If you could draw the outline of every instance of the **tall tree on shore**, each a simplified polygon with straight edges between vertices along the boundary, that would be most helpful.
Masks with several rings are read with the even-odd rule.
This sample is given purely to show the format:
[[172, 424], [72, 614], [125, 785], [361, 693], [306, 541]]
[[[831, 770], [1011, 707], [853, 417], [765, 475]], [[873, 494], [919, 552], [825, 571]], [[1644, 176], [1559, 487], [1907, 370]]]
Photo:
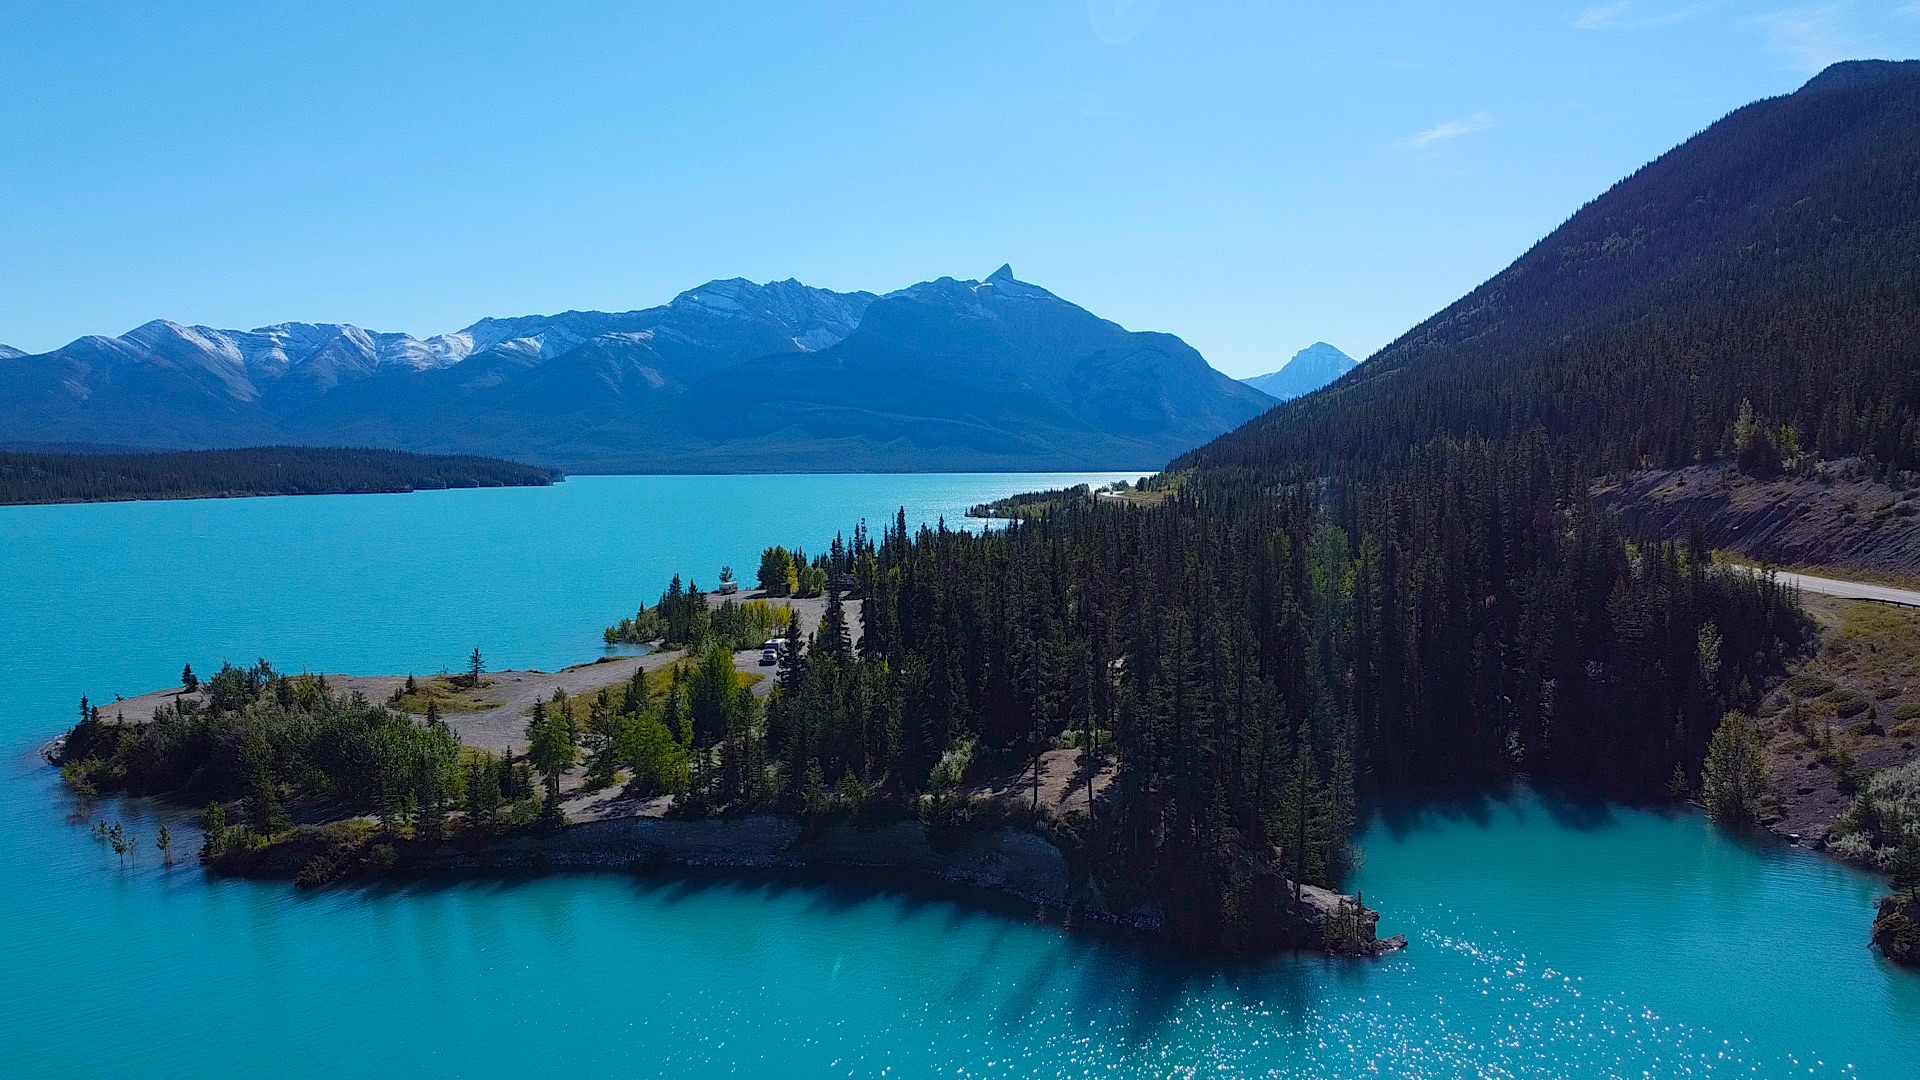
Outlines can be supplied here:
[[533, 770], [541, 776], [546, 791], [542, 806], [544, 817], [556, 821], [561, 818], [560, 793], [562, 778], [577, 761], [575, 737], [570, 718], [549, 711], [545, 702], [536, 701], [525, 732], [529, 742], [527, 760]]
[[1704, 765], [1702, 787], [1704, 802], [1714, 817], [1728, 824], [1749, 825], [1757, 821], [1771, 793], [1771, 778], [1760, 733], [1745, 713], [1734, 711], [1726, 714], [1712, 736]]
[[492, 834], [497, 829], [499, 808], [502, 802], [501, 773], [498, 760], [483, 752], [475, 752], [467, 765], [466, 826], [483, 836]]
[[816, 650], [823, 653], [839, 656], [849, 655], [852, 648], [850, 631], [839, 589], [830, 589], [821, 622], [815, 636]]

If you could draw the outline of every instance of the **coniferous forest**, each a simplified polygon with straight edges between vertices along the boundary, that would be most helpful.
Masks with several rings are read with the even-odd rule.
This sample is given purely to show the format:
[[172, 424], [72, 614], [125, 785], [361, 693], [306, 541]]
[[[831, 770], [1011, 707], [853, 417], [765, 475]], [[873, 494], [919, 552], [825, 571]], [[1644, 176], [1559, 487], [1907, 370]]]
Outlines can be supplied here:
[[1058, 745], [1087, 748], [1118, 772], [1078, 840], [1113, 877], [1146, 881], [1195, 937], [1230, 940], [1248, 861], [1272, 855], [1290, 878], [1337, 886], [1348, 864], [1347, 836], [1367, 795], [1475, 786], [1523, 775], [1627, 795], [1664, 793], [1676, 769], [1696, 777], [1709, 740], [1728, 709], [1751, 706], [1761, 685], [1811, 638], [1793, 593], [1768, 577], [1713, 566], [1704, 550], [1630, 543], [1584, 495], [1585, 476], [1540, 437], [1503, 450], [1485, 442], [1439, 445], [1419, 454], [1402, 475], [1357, 486], [1328, 501], [1319, 482], [1247, 472], [1200, 472], [1158, 505], [1142, 508], [1075, 502], [988, 534], [905, 528], [904, 519], [821, 558], [831, 574], [851, 574], [863, 596], [858, 648], [827, 619], [811, 645], [783, 666], [767, 712], [764, 752], [792, 806], [943, 793], [955, 755], [1016, 765]]

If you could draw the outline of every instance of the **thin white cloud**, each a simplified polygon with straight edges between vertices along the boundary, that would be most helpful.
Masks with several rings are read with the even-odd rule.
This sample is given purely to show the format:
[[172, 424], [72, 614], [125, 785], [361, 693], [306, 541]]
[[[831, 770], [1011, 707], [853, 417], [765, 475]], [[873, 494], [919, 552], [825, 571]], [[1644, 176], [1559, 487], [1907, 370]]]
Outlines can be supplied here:
[[1404, 144], [1417, 149], [1424, 149], [1468, 135], [1486, 130], [1494, 126], [1494, 119], [1484, 112], [1446, 121], [1403, 139]]
[[1105, 44], [1116, 46], [1125, 44], [1140, 34], [1158, 11], [1162, 0], [1087, 0], [1088, 18], [1095, 36]]
[[1708, 0], [1676, 7], [1650, 8], [1636, 0], [1619, 0], [1619, 2], [1586, 8], [1575, 15], [1571, 21], [1572, 27], [1585, 31], [1614, 30], [1637, 30], [1668, 26], [1696, 18], [1721, 5], [1721, 0]]
[[1631, 9], [1632, 5], [1627, 1], [1588, 8], [1578, 13], [1572, 20], [1572, 25], [1577, 29], [1590, 31], [1603, 29], [1616, 25]]
[[1066, 95], [1061, 95], [1059, 99], [1076, 113], [1088, 119], [1117, 118], [1123, 115], [1111, 105], [1102, 93], [1095, 91]]
[[1806, 73], [1818, 72], [1833, 63], [1851, 58], [1855, 51], [1843, 31], [1840, 10], [1834, 6], [1786, 10], [1755, 18], [1751, 23], [1762, 31], [1768, 48], [1785, 57], [1793, 67]]

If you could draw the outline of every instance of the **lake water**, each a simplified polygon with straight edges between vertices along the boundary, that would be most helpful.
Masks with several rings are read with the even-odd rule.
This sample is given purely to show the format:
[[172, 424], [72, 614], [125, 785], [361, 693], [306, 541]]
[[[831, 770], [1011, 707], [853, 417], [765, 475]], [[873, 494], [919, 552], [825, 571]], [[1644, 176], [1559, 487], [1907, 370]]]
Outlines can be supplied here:
[[1249, 963], [1192, 959], [1131, 941], [1092, 938], [923, 895], [765, 880], [641, 881], [620, 874], [302, 895], [282, 884], [208, 883], [189, 857], [168, 869], [150, 846], [124, 867], [84, 827], [93, 817], [123, 818], [149, 846], [158, 825], [149, 803], [78, 805], [35, 751], [70, 723], [81, 692], [105, 701], [172, 683], [186, 661], [202, 672], [264, 654], [285, 669], [431, 672], [454, 667], [477, 645], [495, 667], [556, 667], [599, 655], [598, 628], [656, 594], [674, 571], [710, 582], [723, 561], [750, 575], [765, 544], [819, 546], [862, 516], [877, 524], [903, 503], [914, 520], [953, 519], [970, 503], [1081, 476], [581, 477], [550, 489], [0, 509], [0, 1076], [674, 1075], [887, 1076], [1220, 1076], [1920, 1076], [1920, 978], [1889, 967], [1865, 946], [1874, 881], [1801, 851], [1739, 842], [1688, 816], [1593, 806], [1520, 790], [1461, 804], [1395, 811], [1370, 825], [1359, 886], [1411, 948], [1377, 963], [1290, 956]]

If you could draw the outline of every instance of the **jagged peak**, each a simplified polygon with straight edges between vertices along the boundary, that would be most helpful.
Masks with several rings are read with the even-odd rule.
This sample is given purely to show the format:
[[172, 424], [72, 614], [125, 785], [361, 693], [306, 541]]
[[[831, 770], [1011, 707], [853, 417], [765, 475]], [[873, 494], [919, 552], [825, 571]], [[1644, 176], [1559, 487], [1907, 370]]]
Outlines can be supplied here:
[[988, 283], [1011, 283], [1017, 281], [1009, 263], [1004, 263], [985, 279]]

